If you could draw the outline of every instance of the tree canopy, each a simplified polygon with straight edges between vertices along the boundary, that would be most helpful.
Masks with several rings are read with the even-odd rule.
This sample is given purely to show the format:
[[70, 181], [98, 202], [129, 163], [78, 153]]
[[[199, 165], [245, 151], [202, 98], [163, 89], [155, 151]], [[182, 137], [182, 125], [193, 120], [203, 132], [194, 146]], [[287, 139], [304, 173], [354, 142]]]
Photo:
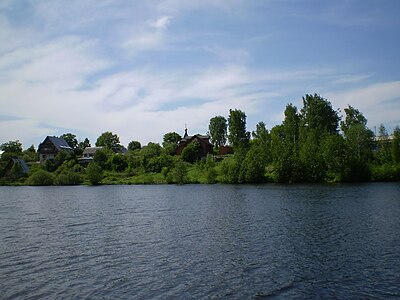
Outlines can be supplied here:
[[107, 132], [109, 131], [102, 133], [98, 138], [95, 144], [98, 147], [102, 146], [115, 151], [116, 150], [118, 150], [122, 148], [122, 145], [120, 144], [120, 140], [117, 134], [113, 134], [112, 132]]
[[211, 118], [209, 124], [209, 134], [211, 138], [211, 142], [217, 147], [219, 147], [225, 145], [227, 138], [227, 120], [222, 116], [218, 116]]
[[250, 133], [246, 131], [246, 114], [240, 110], [236, 109], [232, 110], [232, 109], [228, 111], [230, 112], [228, 120], [229, 131], [228, 138], [231, 144], [235, 148], [243, 148], [247, 146], [250, 139]]

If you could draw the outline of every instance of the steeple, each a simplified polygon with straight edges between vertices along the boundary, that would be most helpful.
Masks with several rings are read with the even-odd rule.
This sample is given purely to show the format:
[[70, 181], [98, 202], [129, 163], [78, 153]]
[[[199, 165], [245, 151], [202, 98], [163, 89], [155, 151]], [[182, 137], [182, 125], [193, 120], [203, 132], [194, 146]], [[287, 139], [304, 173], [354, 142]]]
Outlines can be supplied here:
[[188, 132], [187, 125], [188, 124], [185, 124], [185, 132], [183, 138], [187, 138], [188, 137], [188, 133], [187, 130]]

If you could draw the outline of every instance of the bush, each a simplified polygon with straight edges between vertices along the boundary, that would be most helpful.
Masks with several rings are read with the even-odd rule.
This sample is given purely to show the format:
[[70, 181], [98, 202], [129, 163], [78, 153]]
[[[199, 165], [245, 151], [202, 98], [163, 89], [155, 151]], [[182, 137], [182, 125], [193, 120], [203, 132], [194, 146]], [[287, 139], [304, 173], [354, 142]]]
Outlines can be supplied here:
[[172, 175], [175, 182], [179, 184], [184, 184], [187, 180], [187, 172], [188, 172], [186, 163], [182, 161], [178, 161], [175, 166], [175, 167], [172, 172]]
[[103, 178], [103, 174], [102, 169], [97, 163], [93, 162], [89, 164], [86, 171], [87, 177], [91, 185], [98, 185], [102, 179]]
[[62, 173], [57, 177], [56, 182], [57, 185], [78, 185], [82, 182], [81, 177], [79, 173], [71, 172], [66, 172]]
[[52, 173], [42, 170], [38, 170], [38, 171], [34, 173], [29, 177], [28, 182], [29, 185], [38, 186], [44, 186], [53, 185], [54, 183], [54, 178]]

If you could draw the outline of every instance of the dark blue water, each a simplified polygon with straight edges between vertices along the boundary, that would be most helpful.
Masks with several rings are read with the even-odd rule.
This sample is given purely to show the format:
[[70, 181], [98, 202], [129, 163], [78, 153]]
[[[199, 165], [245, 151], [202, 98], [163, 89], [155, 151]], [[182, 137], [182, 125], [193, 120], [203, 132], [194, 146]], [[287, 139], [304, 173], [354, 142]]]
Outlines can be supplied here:
[[264, 297], [277, 298], [400, 298], [400, 183], [354, 185], [236, 186], [215, 185], [63, 187], [0, 187], [0, 299], [186, 299], [217, 298], [244, 299]]

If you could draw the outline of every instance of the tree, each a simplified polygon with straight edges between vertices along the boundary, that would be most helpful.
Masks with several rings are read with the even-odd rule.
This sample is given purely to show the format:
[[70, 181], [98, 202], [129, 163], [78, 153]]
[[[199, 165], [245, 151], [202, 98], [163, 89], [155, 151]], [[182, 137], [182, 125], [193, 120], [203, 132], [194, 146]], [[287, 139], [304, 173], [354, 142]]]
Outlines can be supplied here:
[[15, 141], [10, 141], [6, 143], [1, 144], [0, 146], [0, 150], [4, 151], [6, 153], [21, 154], [22, 152], [22, 144], [17, 140]]
[[141, 143], [138, 141], [131, 141], [128, 145], [128, 149], [129, 151], [133, 151], [137, 149], [139, 149], [140, 151], [141, 147]]
[[187, 167], [186, 163], [181, 160], [179, 160], [175, 165], [174, 169], [172, 171], [172, 175], [176, 183], [180, 184], [184, 184], [186, 182], [187, 178]]
[[97, 140], [95, 144], [98, 147], [102, 146], [114, 151], [118, 150], [122, 148], [118, 135], [108, 131], [103, 133], [102, 133]]
[[201, 148], [200, 144], [196, 141], [192, 141], [184, 148], [181, 154], [182, 160], [186, 162], [193, 163], [200, 159], [201, 157]]
[[361, 125], [366, 126], [367, 122], [367, 120], [359, 110], [349, 105], [348, 108], [344, 108], [345, 114], [345, 120], [340, 123], [341, 130], [346, 134], [347, 130], [351, 127], [355, 125]]
[[312, 95], [306, 95], [303, 99], [303, 107], [301, 110], [301, 118], [303, 126], [309, 129], [316, 129], [320, 132], [325, 131], [329, 133], [337, 133], [340, 118], [337, 111], [333, 110], [331, 103], [327, 100], [316, 94]]
[[79, 142], [78, 146], [78, 150], [79, 149], [83, 152], [85, 148], [91, 147], [91, 146], [90, 142], [88, 138], [85, 138], [84, 141]]
[[228, 138], [231, 144], [235, 148], [243, 148], [247, 147], [250, 137], [250, 133], [246, 131], [246, 117], [245, 113], [240, 110], [234, 109], [236, 110], [230, 110], [230, 114], [228, 120], [229, 131]]
[[381, 164], [391, 163], [392, 161], [392, 151], [391, 142], [390, 142], [388, 133], [384, 125], [380, 124], [378, 132], [377, 140], [377, 144], [378, 148], [375, 154], [377, 161]]
[[227, 138], [227, 120], [222, 116], [217, 116], [210, 119], [209, 128], [209, 134], [211, 138], [211, 142], [218, 148], [221, 146], [225, 145]]
[[63, 138], [68, 144], [72, 149], [76, 149], [78, 145], [78, 140], [76, 139], [76, 135], [75, 135], [71, 133], [67, 133], [62, 135], [61, 134], [60, 138]]
[[164, 149], [165, 149], [168, 154], [174, 154], [178, 144], [181, 140], [182, 138], [178, 133], [174, 132], [169, 132], [164, 135], [162, 144]]
[[87, 177], [91, 185], [98, 185], [101, 181], [103, 177], [102, 168], [96, 163], [94, 162], [90, 162], [88, 166], [86, 172]]
[[392, 151], [393, 162], [396, 164], [399, 164], [400, 162], [400, 129], [397, 125], [393, 132]]

